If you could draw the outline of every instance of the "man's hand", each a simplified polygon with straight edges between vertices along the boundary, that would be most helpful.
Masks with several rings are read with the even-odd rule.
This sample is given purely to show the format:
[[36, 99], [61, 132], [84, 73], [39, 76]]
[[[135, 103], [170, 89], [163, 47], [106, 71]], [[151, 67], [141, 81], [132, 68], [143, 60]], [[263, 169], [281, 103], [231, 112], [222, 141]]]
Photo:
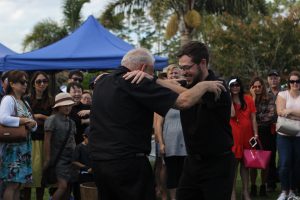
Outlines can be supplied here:
[[138, 70], [133, 70], [135, 71], [127, 72], [124, 76], [123, 74], [123, 78], [126, 80], [128, 80], [132, 78], [134, 79], [130, 82], [133, 83], [139, 84], [143, 79], [143, 78], [147, 78], [151, 80], [153, 79], [153, 76], [150, 75], [142, 71]]
[[103, 73], [97, 76], [94, 81], [94, 85], [103, 75], [108, 74], [110, 73], [105, 73], [107, 72]]
[[220, 96], [222, 92], [222, 91], [226, 91], [226, 88], [224, 86], [222, 81], [206, 81], [202, 82], [199, 82], [205, 84], [208, 92], [211, 92], [215, 94], [215, 101], [220, 98]]
[[81, 117], [85, 116], [90, 114], [90, 110], [82, 110], [78, 112], [77, 115]]

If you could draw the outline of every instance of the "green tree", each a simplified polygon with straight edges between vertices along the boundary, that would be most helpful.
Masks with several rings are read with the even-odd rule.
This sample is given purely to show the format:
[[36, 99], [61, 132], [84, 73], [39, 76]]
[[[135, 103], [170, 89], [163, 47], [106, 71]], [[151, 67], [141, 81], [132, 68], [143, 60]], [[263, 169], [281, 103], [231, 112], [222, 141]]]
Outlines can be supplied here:
[[53, 43], [63, 38], [68, 34], [67, 30], [63, 27], [59, 26], [58, 23], [50, 19], [46, 19], [36, 24], [33, 29], [32, 33], [26, 35], [23, 41], [23, 49], [32, 49], [30, 50], [41, 48]]
[[23, 41], [23, 50], [32, 50], [41, 48], [53, 43], [61, 39], [66, 36], [73, 31], [82, 23], [81, 10], [84, 4], [90, 2], [89, 0], [64, 0], [62, 8], [63, 8], [63, 15], [64, 13], [63, 23], [61, 24], [50, 19], [47, 19], [37, 23], [34, 27], [32, 32], [26, 35]]
[[287, 16], [278, 15], [264, 16], [255, 15], [251, 16], [251, 20], [245, 21], [227, 14], [220, 16], [213, 20], [214, 22], [205, 33], [207, 42], [209, 45], [212, 53], [211, 66], [222, 74], [223, 76], [228, 77], [232, 75], [237, 75], [248, 80], [254, 75], [265, 76], [270, 69], [277, 69], [283, 74], [290, 72], [292, 69], [296, 69], [300, 64], [300, 7], [298, 6], [293, 6], [289, 11]]
[[[126, 13], [130, 16], [136, 8], [150, 9], [150, 13], [156, 23], [157, 23], [163, 18], [171, 14], [166, 30], [166, 36], [170, 38], [177, 34], [177, 30], [180, 34], [180, 40], [182, 45], [189, 41], [192, 37], [194, 30], [199, 26], [201, 22], [201, 18], [200, 14], [204, 11], [208, 13], [213, 13], [218, 14], [222, 13], [226, 11], [231, 14], [236, 15], [244, 16], [247, 12], [250, 5], [261, 11], [261, 13], [266, 13], [265, 2], [264, 0], [246, 0], [242, 1], [238, 0], [226, 0], [222, 1], [218, 0], [209, 0], [211, 1], [203, 0], [163, 0], [165, 1], [157, 0], [118, 0], [118, 1], [111, 3], [108, 8], [104, 13], [107, 11], [111, 14], [117, 15], [120, 13]], [[101, 15], [103, 16], [106, 14]]]
[[90, 2], [90, 0], [64, 0], [63, 6], [64, 22], [64, 26], [69, 30], [67, 31], [72, 32], [81, 25], [82, 21], [81, 11], [84, 4]]

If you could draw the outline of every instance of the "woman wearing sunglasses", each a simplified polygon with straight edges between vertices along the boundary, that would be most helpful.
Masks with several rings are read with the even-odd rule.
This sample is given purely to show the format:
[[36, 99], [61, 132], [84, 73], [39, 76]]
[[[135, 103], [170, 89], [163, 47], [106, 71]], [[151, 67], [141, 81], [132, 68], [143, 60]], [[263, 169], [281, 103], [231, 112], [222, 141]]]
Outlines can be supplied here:
[[[296, 197], [294, 192], [298, 185], [299, 187], [300, 173], [300, 132], [295, 136], [290, 136], [278, 131], [277, 140], [277, 145], [279, 157], [279, 175], [281, 184], [282, 192], [277, 200], [293, 200], [300, 199], [299, 197]], [[278, 118], [283, 117], [296, 120], [300, 120], [300, 71], [293, 71], [289, 74], [288, 81], [288, 90], [279, 92], [277, 97], [276, 104]]]
[[[0, 169], [0, 178], [5, 184], [5, 189], [3, 199], [8, 200], [20, 199], [20, 190], [21, 184], [31, 183], [32, 179], [32, 174], [31, 151], [32, 151], [31, 134], [28, 134], [27, 140], [23, 142], [13, 143], [5, 143], [3, 147], [2, 157], [2, 161]], [[28, 103], [23, 98], [26, 91], [28, 84], [27, 75], [24, 71], [11, 71], [8, 76], [8, 81], [7, 94], [2, 100], [0, 107], [0, 123], [5, 126], [16, 127], [21, 125], [25, 125], [30, 132], [36, 130], [37, 124], [32, 115], [31, 110]]]
[[245, 95], [243, 86], [242, 81], [238, 78], [232, 78], [229, 82], [230, 93], [232, 100], [232, 104], [230, 124], [232, 128], [232, 133], [234, 140], [234, 145], [232, 149], [234, 153], [237, 160], [236, 169], [236, 173], [235, 178], [232, 195], [232, 200], [236, 200], [236, 194], [235, 190], [238, 166], [240, 163], [240, 173], [242, 181], [242, 194], [244, 200], [251, 200], [248, 190], [249, 176], [249, 169], [244, 167], [243, 160], [243, 150], [251, 148], [249, 141], [252, 137], [258, 137], [257, 129], [256, 116], [256, 110], [254, 102], [251, 96]]
[[36, 188], [36, 200], [42, 200], [44, 193], [44, 188], [41, 187], [41, 180], [43, 159], [44, 155], [43, 151], [44, 137], [44, 121], [51, 115], [53, 103], [53, 100], [49, 93], [48, 89], [49, 79], [45, 72], [37, 71], [32, 76], [31, 82], [30, 89], [29, 103], [33, 111], [34, 117], [38, 124], [37, 129], [32, 135], [32, 160], [33, 180], [32, 184], [24, 189], [24, 199], [29, 200], [31, 196], [31, 188]]

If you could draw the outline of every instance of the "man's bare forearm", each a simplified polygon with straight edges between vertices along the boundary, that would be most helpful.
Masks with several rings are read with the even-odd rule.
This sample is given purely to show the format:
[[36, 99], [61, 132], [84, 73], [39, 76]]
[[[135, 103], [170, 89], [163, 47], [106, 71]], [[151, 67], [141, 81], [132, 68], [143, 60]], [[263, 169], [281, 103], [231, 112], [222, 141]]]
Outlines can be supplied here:
[[164, 87], [168, 88], [176, 93], [180, 94], [181, 93], [187, 90], [187, 89], [179, 85], [177, 85], [166, 80], [158, 79], [157, 78], [156, 83]]
[[205, 83], [204, 82], [200, 82], [190, 89], [183, 91], [178, 97], [176, 101], [175, 106], [178, 109], [186, 109], [196, 104], [207, 91], [207, 88]]

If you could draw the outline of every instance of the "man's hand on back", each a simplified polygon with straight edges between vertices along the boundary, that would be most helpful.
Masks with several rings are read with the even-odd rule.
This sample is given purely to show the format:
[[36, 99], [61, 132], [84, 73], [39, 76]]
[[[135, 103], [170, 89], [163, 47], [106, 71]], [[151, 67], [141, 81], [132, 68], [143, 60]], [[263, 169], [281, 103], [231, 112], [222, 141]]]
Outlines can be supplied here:
[[140, 84], [139, 83], [144, 79], [142, 78], [147, 78], [151, 80], [153, 79], [153, 76], [150, 75], [142, 71], [138, 70], [133, 70], [135, 71], [128, 72], [122, 77], [126, 79], [124, 80], [128, 80], [132, 78], [133, 78], [131, 82], [132, 83]]

